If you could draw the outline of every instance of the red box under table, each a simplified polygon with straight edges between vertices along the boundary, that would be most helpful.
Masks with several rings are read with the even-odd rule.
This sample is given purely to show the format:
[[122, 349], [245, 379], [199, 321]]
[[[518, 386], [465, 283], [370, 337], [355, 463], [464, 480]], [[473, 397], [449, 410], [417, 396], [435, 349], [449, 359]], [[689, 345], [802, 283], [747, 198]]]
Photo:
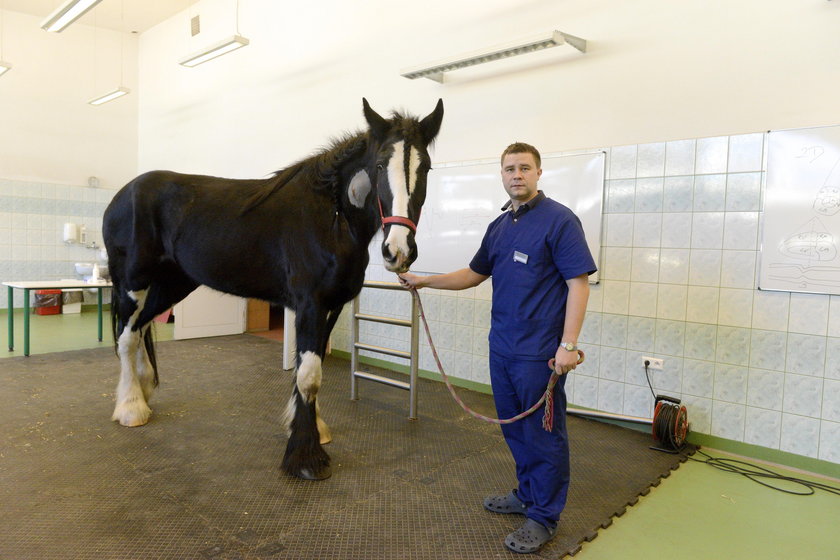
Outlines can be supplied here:
[[33, 308], [34, 312], [39, 315], [52, 315], [61, 313], [61, 290], [35, 290], [35, 304]]

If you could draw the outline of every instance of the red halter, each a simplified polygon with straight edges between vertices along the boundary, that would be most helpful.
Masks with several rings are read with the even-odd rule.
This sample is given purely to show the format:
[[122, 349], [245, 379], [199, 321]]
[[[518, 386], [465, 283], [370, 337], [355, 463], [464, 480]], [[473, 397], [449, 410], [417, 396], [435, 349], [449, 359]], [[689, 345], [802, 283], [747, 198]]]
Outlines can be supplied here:
[[[405, 226], [412, 230], [416, 235], [417, 225], [407, 217], [395, 216], [385, 217], [382, 208], [381, 198], [377, 198], [378, 202], [383, 232], [386, 224], [397, 224]], [[419, 221], [419, 213], [418, 215], [418, 223]]]

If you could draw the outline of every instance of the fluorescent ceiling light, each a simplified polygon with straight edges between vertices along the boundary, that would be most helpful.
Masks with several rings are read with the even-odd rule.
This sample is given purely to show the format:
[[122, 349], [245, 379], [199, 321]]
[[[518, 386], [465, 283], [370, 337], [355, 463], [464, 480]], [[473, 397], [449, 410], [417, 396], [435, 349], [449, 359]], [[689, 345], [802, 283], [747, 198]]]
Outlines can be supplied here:
[[124, 87], [120, 87], [112, 91], [96, 98], [90, 100], [88, 103], [95, 106], [101, 105], [130, 93], [130, 90]]
[[586, 53], [586, 40], [555, 30], [547, 34], [527, 40], [490, 47], [482, 50], [464, 54], [447, 59], [403, 70], [401, 76], [411, 79], [425, 77], [443, 83], [443, 73], [484, 63], [566, 44], [571, 46], [583, 53]]
[[4, 61], [0, 61], [0, 77], [12, 68], [12, 64]]
[[235, 35], [231, 37], [180, 60], [179, 64], [188, 67], [193, 67], [230, 52], [245, 46], [249, 45], [249, 40], [239, 35]]
[[60, 32], [87, 12], [102, 0], [68, 0], [42, 22], [41, 28], [50, 32]]

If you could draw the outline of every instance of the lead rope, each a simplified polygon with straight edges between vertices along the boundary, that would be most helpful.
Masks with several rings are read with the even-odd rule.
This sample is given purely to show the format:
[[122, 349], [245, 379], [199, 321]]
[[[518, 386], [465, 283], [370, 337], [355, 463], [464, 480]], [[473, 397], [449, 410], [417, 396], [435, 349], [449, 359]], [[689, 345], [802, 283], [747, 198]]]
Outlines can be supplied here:
[[[474, 411], [467, 406], [456, 393], [442, 365], [435, 347], [425, 315], [421, 299], [417, 290], [413, 287], [408, 289], [416, 299], [425, 331], [439, 371], [451, 395], [464, 411], [476, 418], [490, 423], [501, 424], [510, 424], [528, 416], [537, 410], [545, 402], [545, 409], [542, 424], [545, 430], [551, 432], [553, 428], [554, 413], [553, 390], [560, 375], [554, 369], [554, 359], [548, 360], [548, 366], [552, 371], [545, 393], [541, 397], [538, 402], [525, 411], [513, 417], [506, 419], [491, 418]], [[585, 356], [583, 351], [579, 350], [580, 358], [578, 364], [583, 363]]]

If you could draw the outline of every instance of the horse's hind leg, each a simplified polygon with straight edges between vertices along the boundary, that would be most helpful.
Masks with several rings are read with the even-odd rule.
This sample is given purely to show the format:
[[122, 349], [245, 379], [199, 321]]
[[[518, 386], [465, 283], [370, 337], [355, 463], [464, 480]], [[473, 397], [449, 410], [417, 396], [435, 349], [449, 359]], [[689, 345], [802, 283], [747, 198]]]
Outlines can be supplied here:
[[[154, 373], [149, 371], [151, 367], [142, 341], [146, 330], [137, 324], [146, 302], [148, 290], [141, 290], [134, 292], [125, 292], [119, 299], [124, 300], [127, 295], [130, 301], [121, 301], [121, 309], [117, 310], [122, 328], [117, 341], [117, 350], [120, 360], [120, 377], [117, 388], [116, 404], [112, 419], [125, 426], [140, 426], [148, 422], [151, 412], [147, 402], [154, 384]], [[142, 377], [138, 375], [138, 370], [142, 373]]]
[[117, 334], [117, 348], [121, 364], [121, 370], [117, 393], [117, 404], [112, 418], [127, 426], [137, 426], [145, 424], [151, 415], [148, 403], [158, 382], [154, 345], [151, 334], [151, 322], [156, 316], [187, 296], [197, 285], [173, 265], [162, 269], [167, 282], [153, 281], [148, 289], [128, 292], [120, 292], [117, 296], [120, 307], [117, 311], [122, 331]]

